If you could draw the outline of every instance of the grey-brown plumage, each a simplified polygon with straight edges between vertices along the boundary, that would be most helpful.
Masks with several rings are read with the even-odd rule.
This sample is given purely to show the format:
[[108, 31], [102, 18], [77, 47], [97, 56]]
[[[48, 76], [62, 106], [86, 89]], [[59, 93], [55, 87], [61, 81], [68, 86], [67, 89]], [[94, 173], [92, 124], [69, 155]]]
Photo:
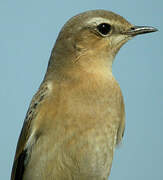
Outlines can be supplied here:
[[12, 173], [11, 180], [17, 180], [19, 179], [28, 180], [105, 180], [109, 177], [115, 147], [121, 140], [124, 132], [125, 124], [125, 112], [122, 94], [119, 86], [112, 74], [112, 65], [115, 55], [123, 44], [136, 35], [156, 31], [156, 29], [151, 27], [146, 27], [134, 26], [127, 21], [122, 17], [112, 12], [101, 10], [96, 10], [83, 13], [76, 16], [69, 20], [64, 26], [59, 35], [51, 55], [46, 75], [37, 93], [33, 98], [25, 119], [21, 134], [18, 143]]

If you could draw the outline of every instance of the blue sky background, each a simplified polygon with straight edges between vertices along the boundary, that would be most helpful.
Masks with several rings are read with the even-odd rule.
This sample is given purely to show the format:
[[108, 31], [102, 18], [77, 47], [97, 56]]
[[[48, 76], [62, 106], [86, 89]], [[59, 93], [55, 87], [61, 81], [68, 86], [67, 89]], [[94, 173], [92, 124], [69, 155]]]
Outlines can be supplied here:
[[116, 58], [113, 68], [113, 72], [121, 87], [124, 96], [126, 109], [126, 130], [122, 145], [116, 150], [111, 175], [110, 180], [115, 180], [119, 179], [126, 180], [163, 180], [163, 136], [162, 132], [163, 124], [163, 36], [162, 32], [163, 28], [163, 0], [137, 0], [133, 1], [129, 0], [88, 0], [77, 1], [73, 0], [65, 1], [46, 0], [48, 1], [38, 0], [30, 0], [26, 1], [18, 0], [11, 1], [7, 0], [0, 0], [0, 117], [1, 124], [0, 129], [0, 179], [7, 180], [10, 176], [16, 146], [25, 115], [32, 97], [36, 91], [43, 78], [47, 65], [51, 50], [59, 32], [64, 23], [71, 17], [81, 12], [92, 9], [104, 9], [113, 11], [123, 16], [135, 25], [151, 25], [158, 28], [160, 32], [139, 36], [127, 43], [120, 51]]

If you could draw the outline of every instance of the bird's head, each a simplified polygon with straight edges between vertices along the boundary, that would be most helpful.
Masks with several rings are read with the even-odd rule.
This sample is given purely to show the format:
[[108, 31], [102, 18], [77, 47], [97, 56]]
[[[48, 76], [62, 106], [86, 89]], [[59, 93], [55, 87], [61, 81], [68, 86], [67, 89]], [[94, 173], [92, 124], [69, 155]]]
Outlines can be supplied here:
[[91, 64], [103, 64], [107, 65], [111, 67], [114, 58], [119, 49], [130, 39], [135, 36], [141, 34], [157, 31], [157, 29], [152, 27], [144, 26], [135, 26], [130, 23], [122, 17], [112, 12], [103, 10], [94, 10], [92, 11], [88, 11], [80, 14], [72, 18], [65, 24], [60, 33], [57, 40], [52, 53], [52, 56], [59, 59], [65, 64], [71, 64], [70, 59], [74, 62], [77, 62], [81, 64], [86, 64], [86, 66], [91, 66]]

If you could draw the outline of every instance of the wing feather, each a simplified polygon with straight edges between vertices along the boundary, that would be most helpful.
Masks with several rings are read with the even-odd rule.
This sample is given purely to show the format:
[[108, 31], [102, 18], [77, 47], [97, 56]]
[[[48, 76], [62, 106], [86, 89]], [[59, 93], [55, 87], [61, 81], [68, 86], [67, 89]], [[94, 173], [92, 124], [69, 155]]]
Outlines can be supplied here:
[[[31, 148], [36, 141], [36, 140], [38, 137], [39, 136], [34, 136], [32, 132], [32, 121], [36, 118], [38, 111], [40, 103], [41, 104], [45, 97], [48, 89], [47, 84], [46, 85], [45, 83], [41, 85], [38, 91], [34, 96], [32, 99], [31, 103], [27, 112], [24, 122], [19, 138], [16, 150], [13, 166], [11, 176], [11, 180], [15, 180], [22, 179], [24, 172], [26, 166], [30, 156]], [[32, 140], [30, 140], [31, 138], [29, 137], [32, 137]], [[28, 142], [28, 141], [32, 141], [33, 142]]]
[[116, 143], [117, 145], [121, 143], [119, 142], [121, 142], [124, 135], [125, 127], [125, 108], [122, 94], [121, 97], [121, 101], [122, 99], [121, 103], [122, 101], [121, 106], [121, 119], [117, 134], [117, 142]]

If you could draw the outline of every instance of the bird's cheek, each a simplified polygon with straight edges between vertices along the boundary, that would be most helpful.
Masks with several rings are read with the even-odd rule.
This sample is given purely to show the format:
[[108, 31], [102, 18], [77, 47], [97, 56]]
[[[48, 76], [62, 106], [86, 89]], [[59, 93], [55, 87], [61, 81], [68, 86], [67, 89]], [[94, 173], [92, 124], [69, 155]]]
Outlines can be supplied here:
[[112, 37], [110, 42], [112, 43], [112, 46], [117, 47], [115, 46], [119, 46], [119, 44], [123, 44], [122, 45], [127, 41], [127, 36], [123, 35], [116, 35]]
[[111, 37], [110, 37], [109, 41], [109, 45], [110, 49], [111, 49], [117, 53], [122, 46], [131, 38], [125, 35], [115, 35]]

